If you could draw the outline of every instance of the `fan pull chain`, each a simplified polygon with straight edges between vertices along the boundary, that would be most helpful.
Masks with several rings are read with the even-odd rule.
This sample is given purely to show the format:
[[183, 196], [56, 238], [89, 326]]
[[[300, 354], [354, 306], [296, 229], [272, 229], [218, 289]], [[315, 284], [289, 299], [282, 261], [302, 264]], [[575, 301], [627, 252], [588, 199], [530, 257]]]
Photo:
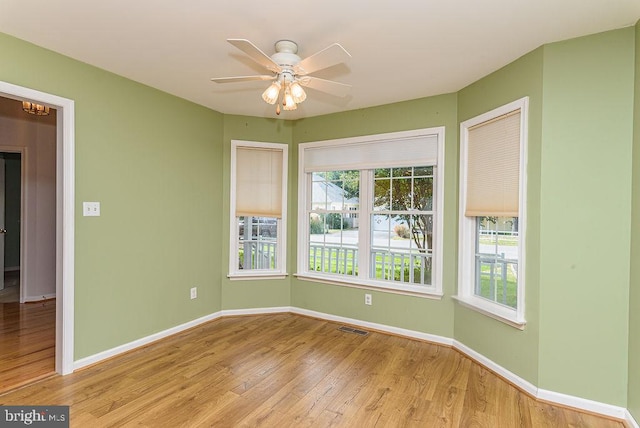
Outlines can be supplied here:
[[280, 115], [281, 111], [281, 104], [283, 104], [284, 100], [284, 96], [286, 85], [286, 80], [283, 81], [283, 86], [279, 94], [279, 100], [276, 107], [276, 114], [279, 115]]

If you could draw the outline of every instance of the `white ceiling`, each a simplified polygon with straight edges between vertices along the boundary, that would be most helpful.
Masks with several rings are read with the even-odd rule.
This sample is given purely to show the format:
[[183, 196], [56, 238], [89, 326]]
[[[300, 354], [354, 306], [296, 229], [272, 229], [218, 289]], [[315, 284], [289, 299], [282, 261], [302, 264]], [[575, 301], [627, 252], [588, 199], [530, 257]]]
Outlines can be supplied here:
[[66, 0], [46, 1], [0, 0], [0, 31], [17, 37], [224, 113], [276, 118], [275, 107], [262, 102], [261, 95], [268, 82], [216, 84], [210, 81], [211, 77], [263, 74], [264, 70], [227, 42], [226, 38], [247, 38], [270, 56], [274, 51], [273, 44], [282, 38], [298, 42], [302, 59], [337, 41], [353, 55], [349, 62], [317, 72], [314, 76], [354, 85], [348, 98], [338, 98], [308, 89], [308, 99], [295, 111], [281, 113], [281, 118], [294, 119], [384, 104], [456, 91], [546, 43], [633, 25], [640, 17], [640, 0], [365, 0], [283, 1], [247, 0], [225, 1], [201, 0], [176, 1], [162, 0]]

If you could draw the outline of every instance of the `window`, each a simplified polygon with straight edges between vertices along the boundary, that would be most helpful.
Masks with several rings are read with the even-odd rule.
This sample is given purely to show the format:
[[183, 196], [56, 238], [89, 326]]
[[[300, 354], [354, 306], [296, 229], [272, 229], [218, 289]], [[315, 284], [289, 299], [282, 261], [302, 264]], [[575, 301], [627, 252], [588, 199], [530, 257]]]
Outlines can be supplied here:
[[298, 275], [307, 278], [347, 285], [382, 288], [418, 294], [441, 296], [442, 236], [443, 148], [444, 128], [421, 130], [300, 144], [298, 267]]
[[308, 216], [309, 238], [309, 270], [313, 271], [339, 275], [358, 276], [358, 229], [360, 172], [356, 170], [343, 170], [311, 173], [311, 205]]
[[460, 190], [459, 282], [457, 298], [461, 303], [519, 328], [524, 327], [524, 252], [526, 200], [526, 164], [527, 116], [528, 98], [524, 98], [461, 123]]
[[372, 220], [371, 277], [379, 280], [396, 281], [432, 286], [433, 232], [433, 166], [417, 166], [419, 167], [381, 168], [374, 170], [374, 187]]
[[231, 193], [230, 258], [229, 277], [245, 278], [253, 276], [285, 276], [286, 198], [287, 168], [287, 144], [232, 141], [231, 160]]

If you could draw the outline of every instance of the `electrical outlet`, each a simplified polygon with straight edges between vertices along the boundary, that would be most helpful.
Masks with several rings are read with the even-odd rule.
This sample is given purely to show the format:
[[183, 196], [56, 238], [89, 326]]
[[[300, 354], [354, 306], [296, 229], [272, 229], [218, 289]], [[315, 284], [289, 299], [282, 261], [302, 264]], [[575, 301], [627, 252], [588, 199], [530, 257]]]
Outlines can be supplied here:
[[365, 305], [372, 305], [372, 295], [370, 294], [365, 294]]
[[190, 298], [192, 299], [196, 299], [197, 297], [197, 287], [194, 287], [190, 289]]
[[83, 216], [100, 216], [100, 202], [83, 202]]

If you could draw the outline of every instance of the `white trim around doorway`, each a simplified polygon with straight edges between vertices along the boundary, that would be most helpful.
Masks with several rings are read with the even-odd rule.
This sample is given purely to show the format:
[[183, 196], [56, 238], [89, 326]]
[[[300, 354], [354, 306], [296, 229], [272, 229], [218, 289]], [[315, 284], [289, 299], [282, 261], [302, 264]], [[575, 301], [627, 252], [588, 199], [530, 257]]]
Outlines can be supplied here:
[[0, 81], [0, 96], [13, 99], [34, 101], [57, 109], [56, 190], [56, 320], [55, 369], [57, 373], [64, 375], [73, 372], [74, 348], [74, 236], [75, 226], [74, 222], [75, 184], [75, 125], [74, 100]]

